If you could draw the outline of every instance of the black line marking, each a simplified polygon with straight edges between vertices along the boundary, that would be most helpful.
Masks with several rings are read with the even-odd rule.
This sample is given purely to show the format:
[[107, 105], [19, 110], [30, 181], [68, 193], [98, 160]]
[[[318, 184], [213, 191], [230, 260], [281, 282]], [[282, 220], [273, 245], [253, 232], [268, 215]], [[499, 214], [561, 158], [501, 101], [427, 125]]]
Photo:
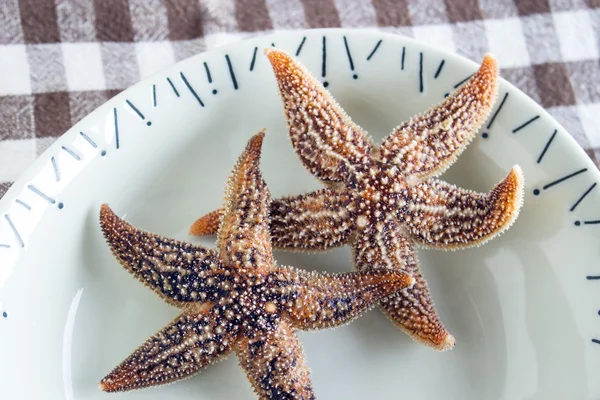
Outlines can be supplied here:
[[556, 185], [572, 178], [587, 171], [587, 168], [582, 169], [570, 174], [556, 180], [547, 184], [542, 187], [545, 191], [546, 190]]
[[274, 49], [276, 47], [274, 42], [272, 42], [271, 45]]
[[157, 107], [157, 103], [156, 90], [156, 86], [157, 85], [153, 84], [153, 88], [152, 92], [153, 96], [153, 107]]
[[368, 62], [371, 59], [380, 46], [382, 42], [382, 39], [380, 39], [375, 46], [371, 52], [366, 59]]
[[20, 205], [22, 206], [29, 211], [30, 209], [31, 211], [31, 206], [30, 206], [26, 203], [19, 199], [15, 199], [15, 202]]
[[299, 55], [306, 40], [306, 36], [304, 36], [296, 51], [295, 55], [296, 57], [299, 56]]
[[173, 83], [168, 76], [167, 78], [166, 78], [172, 89], [177, 97], [180, 97], [180, 95], [178, 91]]
[[439, 65], [437, 70], [434, 76], [434, 79], [437, 79], [441, 72], [445, 63], [445, 60], [442, 60]]
[[81, 159], [81, 157], [80, 156], [70, 149], [64, 146], [61, 146], [62, 151], [63, 150], [73, 157], [75, 160], [80, 161]]
[[541, 116], [537, 115], [516, 128], [512, 130], [512, 133], [515, 133], [524, 128], [533, 122], [540, 118], [540, 117]]
[[138, 108], [134, 106], [132, 102], [126, 99], [126, 104], [143, 120], [145, 120], [145, 116], [143, 114]]
[[51, 163], [54, 171], [55, 177], [56, 182], [60, 182], [60, 172], [54, 156], [52, 156], [51, 159]]
[[253, 71], [256, 59], [258, 47], [255, 47], [253, 53], [253, 55], [251, 60], [250, 69], [248, 70]]
[[0, 248], [10, 248], [10, 245], [6, 244], [0, 244]]
[[88, 136], [85, 133], [81, 132], [80, 131], [80, 135], [94, 148], [97, 148], [97, 144]]
[[321, 74], [323, 78], [326, 77], [326, 55], [327, 57], [326, 50], [326, 36], [323, 36], [322, 39], [322, 59]]
[[587, 225], [591, 225], [600, 224], [600, 220], [593, 220], [591, 221], [584, 221], [584, 224]]
[[542, 152], [538, 158], [537, 161], [538, 165], [542, 160], [546, 153], [548, 149], [555, 137], [557, 133], [557, 129], [556, 128], [548, 141], [545, 146]]
[[118, 150], [120, 145], [119, 141], [119, 137], [118, 120], [117, 109], [115, 108], [113, 108], [114, 119], [114, 123], [115, 139], [116, 149]]
[[588, 194], [592, 192], [593, 190], [597, 185], [597, 183], [595, 183], [589, 187], [576, 202], [571, 208], [570, 210], [572, 213], [585, 198]]
[[424, 89], [423, 78], [423, 54], [424, 53], [420, 52], [419, 67], [419, 87], [420, 93], [423, 93]]
[[204, 67], [207, 78], [209, 84], [212, 83], [212, 78], [210, 70], [207, 63], [205, 62], [203, 62]]
[[4, 216], [13, 232], [18, 242], [22, 248], [25, 247], [23, 240], [16, 227], [10, 218], [8, 214], [5, 214]]
[[228, 66], [229, 71], [233, 84], [234, 89], [237, 90], [238, 90], [238, 85], [236, 77], [228, 54], [225, 55], [225, 56]]
[[183, 73], [184, 72], [180, 72], [180, 76], [182, 80], [186, 86], [199, 103], [203, 108], [204, 106], [204, 104], [199, 96], [188, 81]]
[[598, 344], [600, 344], [600, 340], [596, 339], [591, 339], [592, 342]]
[[401, 62], [401, 70], [404, 70], [405, 63], [405, 59], [406, 47], [403, 47], [402, 51]]
[[508, 91], [504, 96], [499, 106], [493, 115], [487, 126], [487, 129], [490, 129], [493, 123], [498, 115], [500, 111], [503, 107], [509, 95]]
[[349, 47], [346, 36], [343, 36], [344, 43], [351, 71], [354, 71], [354, 65], [353, 61]]
[[474, 74], [472, 74], [470, 75], [453, 86], [454, 89], [455, 87], [455, 89], [462, 85], [464, 83], [468, 81]]
[[41, 191], [36, 187], [33, 185], [28, 185], [27, 188], [51, 204], [55, 204], [56, 200], [51, 197], [47, 195]]

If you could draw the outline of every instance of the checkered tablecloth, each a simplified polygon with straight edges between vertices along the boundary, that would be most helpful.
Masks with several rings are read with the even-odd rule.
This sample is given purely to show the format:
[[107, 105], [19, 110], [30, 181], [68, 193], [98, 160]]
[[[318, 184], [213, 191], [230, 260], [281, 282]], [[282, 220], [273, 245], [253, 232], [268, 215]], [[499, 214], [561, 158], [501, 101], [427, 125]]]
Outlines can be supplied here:
[[502, 75], [547, 109], [575, 138], [600, 166], [600, 0], [128, 0], [0, 0], [0, 197], [41, 152], [80, 119], [121, 90], [165, 67], [194, 54], [253, 35], [268, 33], [275, 30], [326, 27], [355, 27], [376, 28], [413, 37], [478, 61], [487, 50], [493, 52], [499, 60]]

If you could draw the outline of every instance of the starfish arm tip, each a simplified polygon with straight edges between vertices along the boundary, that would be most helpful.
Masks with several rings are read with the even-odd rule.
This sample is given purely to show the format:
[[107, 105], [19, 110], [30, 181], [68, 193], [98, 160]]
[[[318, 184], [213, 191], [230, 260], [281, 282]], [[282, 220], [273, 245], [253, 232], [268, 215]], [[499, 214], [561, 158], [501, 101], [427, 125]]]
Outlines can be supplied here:
[[445, 352], [453, 349], [456, 344], [456, 340], [454, 336], [447, 331], [442, 325], [441, 330], [436, 333], [429, 335], [425, 335], [421, 332], [416, 331], [412, 331], [406, 327], [400, 326], [395, 322], [395, 323], [401, 330], [405, 332], [416, 341], [421, 343], [428, 347], [439, 352]]
[[117, 226], [129, 227], [128, 223], [120, 218], [115, 212], [107, 203], [103, 203], [100, 207], [99, 219], [101, 228], [104, 236], [107, 241], [111, 244], [119, 235]]
[[477, 245], [481, 245], [498, 236], [510, 228], [515, 222], [519, 215], [524, 202], [525, 192], [524, 194], [525, 180], [524, 173], [519, 165], [514, 165], [508, 174], [494, 189], [503, 199], [498, 203], [503, 202], [506, 215], [504, 222], [499, 225], [496, 229], [481, 239]]
[[253, 149], [260, 150], [261, 147], [266, 133], [266, 128], [263, 128], [250, 139], [248, 146]]
[[483, 58], [482, 65], [488, 68], [497, 70], [498, 69], [498, 65], [497, 61], [495, 57], [492, 52], [488, 52], [486, 53], [485, 53]]
[[477, 85], [483, 93], [486, 93], [486, 87], [491, 88], [490, 96], [485, 100], [490, 104], [490, 107], [495, 100], [497, 93], [499, 70], [499, 66], [495, 57], [490, 53], [485, 53], [479, 67], [475, 75], [479, 76]]
[[117, 388], [111, 383], [114, 383], [110, 379], [106, 377], [107, 378], [102, 379], [98, 385], [101, 391], [106, 392], [108, 393], [117, 391]]
[[511, 174], [517, 186], [517, 190], [516, 197], [520, 198], [519, 199], [522, 204], [524, 193], [525, 181], [525, 177], [524, 173], [522, 169], [519, 165], [514, 165], [511, 170]]
[[[114, 227], [112, 226], [120, 220], [120, 219], [108, 204], [104, 203], [100, 207], [100, 211], [99, 215], [100, 225], [103, 233], [106, 239], [110, 242], [109, 237]], [[124, 223], [124, 221], [120, 221]]]
[[442, 352], [450, 350], [455, 346], [456, 342], [456, 340], [454, 336], [449, 333], [447, 333], [443, 340], [438, 344], [434, 346], [434, 350], [435, 349], [441, 352]]
[[[214, 234], [214, 227], [211, 223], [213, 222], [211, 212], [195, 221], [189, 228], [188, 233], [193, 236], [203, 236], [207, 235]], [[218, 231], [218, 223], [216, 227]]]
[[115, 214], [114, 213], [113, 211], [107, 203], [103, 203], [100, 207], [100, 217], [101, 221], [102, 221], [111, 216]]
[[512, 191], [512, 198], [509, 197], [508, 201], [512, 206], [512, 214], [505, 225], [504, 230], [508, 229], [516, 220], [519, 214], [524, 202], [524, 197], [525, 179], [523, 171], [519, 165], [514, 165], [511, 170], [507, 177], [501, 184], [504, 183], [512, 184], [514, 187]]
[[520, 186], [524, 186], [524, 184], [525, 180], [523, 171], [521, 167], [517, 164], [515, 164], [511, 169], [511, 173], [514, 175], [517, 180], [517, 181]]
[[266, 47], [268, 48], [265, 48], [264, 53], [268, 58], [271, 63], [272, 63], [274, 67], [276, 64], [282, 64], [286, 59], [290, 60], [290, 56], [285, 52], [277, 48], [270, 47]]
[[192, 224], [188, 230], [188, 234], [192, 236], [203, 236], [203, 234], [202, 232], [197, 226], [198, 221], [197, 221], [193, 224]]

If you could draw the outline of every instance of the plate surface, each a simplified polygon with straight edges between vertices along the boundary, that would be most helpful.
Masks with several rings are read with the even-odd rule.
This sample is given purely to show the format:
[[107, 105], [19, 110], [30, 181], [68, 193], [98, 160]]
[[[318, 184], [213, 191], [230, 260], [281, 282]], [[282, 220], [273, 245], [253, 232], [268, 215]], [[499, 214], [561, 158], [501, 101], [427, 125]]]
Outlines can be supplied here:
[[[301, 193], [321, 186], [302, 166], [291, 149], [275, 81], [263, 49], [273, 44], [292, 53], [325, 82], [349, 115], [377, 140], [387, 135], [398, 123], [436, 103], [478, 68], [477, 64], [403, 37], [373, 32], [345, 30], [312, 30], [281, 33], [254, 39], [192, 57], [116, 96], [73, 127], [39, 158], [0, 202], [0, 398], [13, 399], [161, 399], [255, 399], [234, 356], [191, 379], [170, 386], [108, 396], [99, 390], [96, 383], [134, 349], [177, 314], [118, 265], [102, 238], [97, 219], [100, 204], [106, 202], [135, 226], [185, 240], [212, 246], [212, 239], [189, 238], [187, 228], [197, 217], [221, 205], [226, 178], [249, 136], [267, 127], [262, 169], [274, 196]], [[476, 139], [443, 179], [476, 191], [488, 191], [515, 164], [521, 164], [527, 181], [524, 209], [512, 230], [482, 247], [454, 252], [419, 250], [422, 267], [443, 322], [458, 341], [453, 351], [439, 354], [409, 339], [374, 309], [345, 328], [301, 334], [318, 399], [410, 398], [433, 399], [591, 399], [600, 397], [600, 262], [600, 189], [596, 187], [600, 173], [564, 129], [534, 102], [503, 80], [493, 114]], [[275, 254], [280, 263], [313, 270], [348, 271], [352, 268], [348, 248], [321, 255]]]

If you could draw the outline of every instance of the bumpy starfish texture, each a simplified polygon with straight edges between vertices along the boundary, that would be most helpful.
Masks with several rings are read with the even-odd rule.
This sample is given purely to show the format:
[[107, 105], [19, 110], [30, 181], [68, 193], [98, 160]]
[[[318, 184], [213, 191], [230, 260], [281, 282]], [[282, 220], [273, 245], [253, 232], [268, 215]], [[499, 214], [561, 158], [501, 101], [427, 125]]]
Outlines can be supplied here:
[[[304, 67], [283, 51], [269, 48], [266, 52], [273, 67], [283, 102], [292, 144], [301, 162], [328, 187], [311, 193], [274, 200], [270, 210], [270, 228], [275, 248], [294, 251], [326, 250], [347, 244], [352, 245], [355, 265], [358, 270], [380, 268], [407, 272], [416, 278], [415, 285], [381, 301], [380, 307], [393, 323], [416, 340], [439, 350], [446, 350], [454, 347], [455, 339], [445, 328], [438, 317], [425, 280], [420, 273], [414, 245], [439, 249], [459, 249], [481, 244], [507, 229], [516, 219], [522, 204], [524, 181], [521, 169], [517, 166], [487, 194], [462, 189], [435, 178], [447, 169], [470, 143], [489, 114], [496, 97], [498, 68], [494, 59], [486, 54], [479, 69], [464, 85], [438, 105], [400, 125], [378, 146], [374, 145], [364, 129], [355, 124], [326, 90]], [[198, 220], [191, 228], [191, 234], [212, 234], [223, 211], [217, 210]]]
[[114, 255], [125, 268], [167, 302], [179, 308], [182, 312], [176, 319], [149, 339], [101, 381], [100, 388], [108, 392], [122, 391], [164, 384], [189, 377], [232, 352], [237, 354], [240, 364], [261, 399], [314, 399], [309, 371], [295, 331], [334, 327], [352, 320], [380, 299], [414, 283], [414, 279], [405, 273], [392, 271], [372, 271], [330, 275], [318, 274], [274, 265], [268, 228], [269, 192], [259, 172], [259, 163], [263, 132], [252, 138], [239, 160], [229, 181], [222, 221], [218, 234], [217, 251], [171, 239], [137, 229], [115, 215], [107, 205], [102, 205], [100, 217], [103, 233]]

